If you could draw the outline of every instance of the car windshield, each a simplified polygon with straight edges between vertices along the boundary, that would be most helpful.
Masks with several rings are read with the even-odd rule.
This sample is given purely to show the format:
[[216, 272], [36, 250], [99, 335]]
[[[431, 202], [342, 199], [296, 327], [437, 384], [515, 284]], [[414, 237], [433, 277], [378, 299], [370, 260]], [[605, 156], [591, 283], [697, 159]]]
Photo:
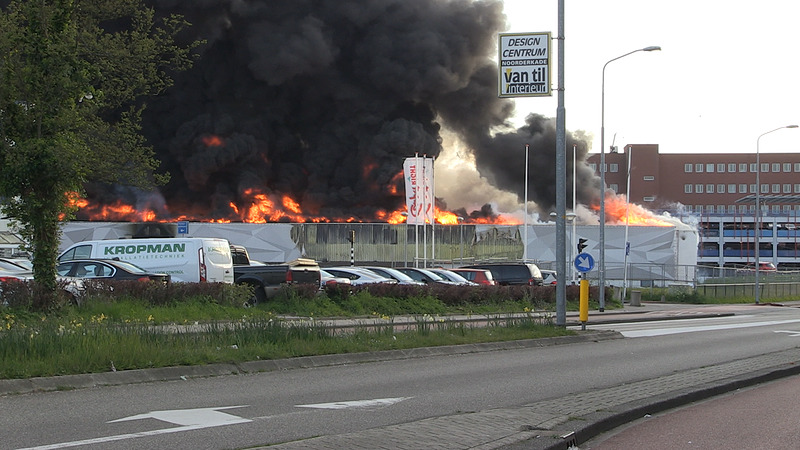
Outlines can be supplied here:
[[11, 262], [5, 261], [0, 261], [0, 269], [2, 269], [8, 271], [22, 271], [31, 270]]

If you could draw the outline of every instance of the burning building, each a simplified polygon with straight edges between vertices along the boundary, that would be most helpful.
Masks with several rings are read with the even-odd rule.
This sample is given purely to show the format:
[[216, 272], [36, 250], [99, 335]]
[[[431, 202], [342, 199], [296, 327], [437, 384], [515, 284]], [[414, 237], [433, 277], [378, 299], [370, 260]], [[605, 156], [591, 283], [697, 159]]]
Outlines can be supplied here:
[[[252, 1], [212, 0], [189, 2], [149, 0], [158, 14], [181, 13], [193, 24], [184, 40], [205, 40], [193, 69], [175, 75], [175, 85], [161, 96], [147, 100], [142, 129], [171, 180], [155, 192], [143, 192], [123, 186], [88, 185], [86, 199], [78, 213], [79, 220], [160, 221], [188, 220], [226, 222], [402, 222], [403, 201], [402, 159], [416, 154], [437, 157], [457, 139], [487, 185], [515, 196], [516, 211], [522, 210], [525, 143], [534, 155], [528, 189], [533, 210], [547, 215], [555, 206], [555, 127], [552, 118], [531, 114], [521, 128], [511, 126], [515, 102], [497, 97], [496, 34], [507, 29], [501, 1], [429, 0]], [[468, 223], [522, 223], [522, 217], [511, 218], [490, 201], [437, 199], [443, 222], [461, 216]], [[582, 205], [598, 204], [600, 194], [599, 180], [584, 161], [588, 144], [569, 133], [566, 146], [577, 149], [577, 196]], [[473, 182], [453, 177], [450, 192], [478, 192]], [[566, 185], [573, 186], [571, 160]]]

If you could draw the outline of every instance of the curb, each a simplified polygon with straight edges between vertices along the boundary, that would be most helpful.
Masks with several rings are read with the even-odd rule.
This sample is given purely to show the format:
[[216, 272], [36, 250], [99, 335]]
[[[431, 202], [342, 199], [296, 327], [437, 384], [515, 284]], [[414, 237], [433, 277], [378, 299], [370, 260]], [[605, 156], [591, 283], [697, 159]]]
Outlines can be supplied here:
[[791, 376], [800, 375], [800, 364], [787, 363], [779, 366], [771, 367], [677, 391], [655, 395], [650, 399], [631, 402], [616, 406], [609, 412], [599, 412], [581, 417], [585, 422], [584, 426], [569, 428], [561, 426], [550, 430], [552, 436], [561, 438], [547, 441], [543, 440], [544, 436], [535, 436], [527, 440], [519, 441], [503, 448], [509, 449], [550, 450], [566, 450], [573, 449], [602, 434], [650, 415], [659, 413], [741, 389]]

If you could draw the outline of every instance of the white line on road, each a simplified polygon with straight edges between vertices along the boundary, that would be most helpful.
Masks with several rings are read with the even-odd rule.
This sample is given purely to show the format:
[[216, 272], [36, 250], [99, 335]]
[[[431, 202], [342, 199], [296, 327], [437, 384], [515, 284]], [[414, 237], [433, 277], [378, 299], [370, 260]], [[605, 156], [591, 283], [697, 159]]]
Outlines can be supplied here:
[[649, 337], [674, 334], [704, 331], [710, 331], [728, 329], [734, 329], [754, 327], [765, 326], [770, 326], [791, 323], [799, 323], [800, 319], [794, 319], [792, 320], [769, 321], [732, 324], [709, 325], [701, 326], [680, 327], [670, 328], [659, 328], [643, 330], [627, 331], [620, 331], [624, 337]]
[[296, 407], [308, 408], [329, 409], [363, 408], [365, 407], [380, 406], [387, 406], [412, 398], [410, 397], [398, 397], [396, 398], [388, 398], [367, 400], [347, 401], [314, 404], [296, 405]]
[[18, 450], [44, 450], [59, 449], [87, 445], [104, 443], [157, 435], [181, 432], [212, 427], [250, 422], [252, 420], [220, 412], [218, 410], [244, 407], [242, 406], [230, 406], [228, 407], [206, 408], [179, 410], [155, 411], [110, 421], [110, 423], [152, 418], [175, 424], [184, 425], [178, 427], [156, 430], [103, 437], [32, 447]]

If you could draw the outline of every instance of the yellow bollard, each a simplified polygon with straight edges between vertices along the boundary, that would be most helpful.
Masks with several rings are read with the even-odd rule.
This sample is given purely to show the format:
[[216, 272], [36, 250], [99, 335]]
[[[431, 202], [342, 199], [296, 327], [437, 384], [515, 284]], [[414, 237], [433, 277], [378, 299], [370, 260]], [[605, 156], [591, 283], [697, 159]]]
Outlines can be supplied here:
[[589, 282], [585, 279], [581, 279], [580, 284], [579, 312], [579, 317], [581, 322], [585, 324], [588, 320], [589, 293]]

